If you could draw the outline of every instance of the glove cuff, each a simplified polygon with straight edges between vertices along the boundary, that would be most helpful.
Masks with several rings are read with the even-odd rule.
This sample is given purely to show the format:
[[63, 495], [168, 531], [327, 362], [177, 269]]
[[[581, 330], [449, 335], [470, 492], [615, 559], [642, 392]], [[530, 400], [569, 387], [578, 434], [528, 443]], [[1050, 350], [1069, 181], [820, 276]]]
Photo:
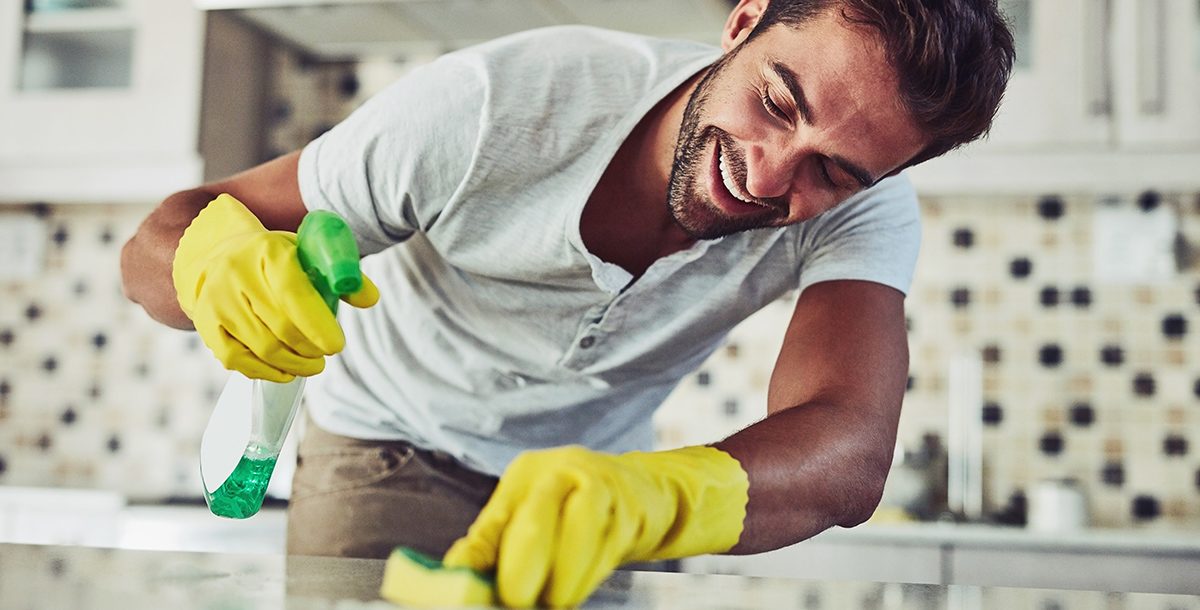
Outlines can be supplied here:
[[711, 446], [693, 446], [674, 450], [644, 453], [634, 452], [620, 457], [636, 462], [675, 497], [675, 514], [673, 523], [654, 547], [635, 550], [626, 561], [648, 561], [678, 558], [702, 554], [725, 552], [737, 544], [742, 533], [748, 501], [749, 478], [739, 461], [726, 452]]
[[229, 194], [221, 194], [207, 204], [186, 228], [177, 245], [172, 265], [172, 280], [181, 309], [190, 317], [193, 307], [203, 265], [197, 264], [208, 259], [217, 245], [231, 236], [250, 233], [267, 232], [261, 222], [246, 206]]

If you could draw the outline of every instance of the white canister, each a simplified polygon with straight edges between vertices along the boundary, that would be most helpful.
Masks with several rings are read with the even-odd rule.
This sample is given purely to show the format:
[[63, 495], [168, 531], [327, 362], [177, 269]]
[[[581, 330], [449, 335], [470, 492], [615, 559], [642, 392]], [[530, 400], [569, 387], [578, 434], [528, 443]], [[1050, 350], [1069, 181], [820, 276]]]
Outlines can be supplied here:
[[1033, 486], [1029, 499], [1028, 527], [1033, 530], [1049, 532], [1077, 531], [1087, 527], [1088, 515], [1085, 496], [1077, 481], [1073, 479], [1054, 479], [1041, 481]]

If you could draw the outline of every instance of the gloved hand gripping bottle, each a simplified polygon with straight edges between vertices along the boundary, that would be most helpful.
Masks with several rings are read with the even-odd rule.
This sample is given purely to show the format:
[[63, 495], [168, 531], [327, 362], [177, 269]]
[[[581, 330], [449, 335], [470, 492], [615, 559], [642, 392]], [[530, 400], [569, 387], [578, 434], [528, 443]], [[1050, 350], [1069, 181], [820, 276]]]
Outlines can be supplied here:
[[[240, 519], [252, 516], [261, 508], [275, 465], [298, 409], [306, 378], [298, 376], [286, 384], [257, 379], [249, 380], [235, 373], [224, 391], [202, 440], [201, 455], [201, 474], [205, 487], [205, 498], [212, 513], [219, 516]], [[297, 232], [297, 250], [300, 265], [330, 310], [336, 314], [340, 296], [356, 293], [363, 285], [357, 245], [345, 221], [335, 213], [319, 210], [310, 212], [305, 216]], [[213, 466], [214, 460], [204, 454], [228, 450], [230, 439], [237, 440], [239, 420], [243, 431], [246, 408], [251, 412], [249, 438], [239, 461], [222, 481], [219, 476], [229, 471], [227, 467]], [[218, 462], [224, 462], [232, 456], [219, 456]]]

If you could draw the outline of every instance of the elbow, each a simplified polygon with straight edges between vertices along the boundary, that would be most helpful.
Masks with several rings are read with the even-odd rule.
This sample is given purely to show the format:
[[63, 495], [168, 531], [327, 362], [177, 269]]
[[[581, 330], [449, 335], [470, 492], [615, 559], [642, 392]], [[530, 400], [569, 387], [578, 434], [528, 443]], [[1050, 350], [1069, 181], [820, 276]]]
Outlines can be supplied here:
[[890, 451], [884, 458], [874, 454], [858, 461], [855, 474], [847, 477], [846, 481], [853, 481], [845, 491], [845, 510], [836, 524], [842, 528], [852, 528], [865, 522], [874, 514], [882, 499], [885, 485], [891, 464], [891, 456]]

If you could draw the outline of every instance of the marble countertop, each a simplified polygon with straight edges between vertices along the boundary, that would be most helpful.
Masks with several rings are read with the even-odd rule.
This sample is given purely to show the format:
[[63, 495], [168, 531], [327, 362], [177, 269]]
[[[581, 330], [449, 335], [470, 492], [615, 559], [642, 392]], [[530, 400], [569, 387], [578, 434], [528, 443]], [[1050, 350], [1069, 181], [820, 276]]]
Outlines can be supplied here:
[[[0, 544], [0, 607], [10, 610], [70, 609], [75, 610], [191, 610], [255, 610], [262, 609], [313, 610], [392, 609], [397, 607], [377, 598], [384, 562], [377, 560], [344, 559], [257, 554], [232, 554], [126, 550], [83, 547]], [[1176, 610], [1200, 610], [1200, 597], [1128, 593], [778, 579], [644, 572], [618, 572], [603, 585], [583, 608], [716, 609], [800, 609], [809, 610], [859, 608], [932, 609], [960, 610], [1026, 608]]]

